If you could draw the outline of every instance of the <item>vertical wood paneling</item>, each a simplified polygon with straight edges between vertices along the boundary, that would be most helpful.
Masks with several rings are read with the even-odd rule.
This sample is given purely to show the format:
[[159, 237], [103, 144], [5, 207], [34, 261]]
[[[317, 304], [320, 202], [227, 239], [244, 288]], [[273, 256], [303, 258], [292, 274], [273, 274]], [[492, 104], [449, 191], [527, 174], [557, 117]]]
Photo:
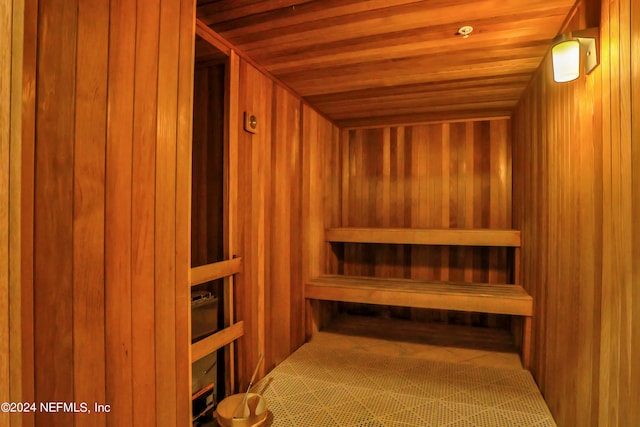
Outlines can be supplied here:
[[[187, 1], [163, 0], [158, 5], [115, 1], [63, 2], [40, 0], [37, 12], [30, 8], [25, 49], [37, 53], [36, 87], [28, 67], [24, 94], [27, 149], [22, 163], [28, 170], [35, 156], [33, 184], [25, 170], [23, 183], [27, 197], [33, 191], [36, 215], [30, 221], [28, 198], [23, 199], [27, 222], [22, 229], [34, 231], [33, 267], [29, 270], [31, 254], [25, 253], [25, 290], [28, 298], [30, 274], [34, 277], [33, 309], [35, 337], [33, 343], [35, 401], [82, 401], [110, 404], [110, 414], [37, 413], [34, 425], [168, 425], [185, 424], [190, 421], [189, 396], [188, 288], [189, 256], [188, 216], [193, 66], [194, 5]], [[29, 132], [33, 126], [36, 152], [30, 155]], [[37, 98], [33, 117], [29, 112], [29, 101]], [[25, 66], [32, 67], [32, 59], [26, 57]]]
[[[303, 116], [300, 99], [245, 61], [241, 59], [238, 74], [239, 100], [237, 105], [230, 105], [230, 129], [237, 133], [237, 170], [230, 170], [238, 183], [238, 193], [231, 201], [238, 206], [229, 212], [229, 222], [237, 221], [237, 236], [232, 236], [235, 254], [243, 257], [243, 272], [237, 275], [234, 281], [235, 305], [235, 318], [245, 322], [245, 334], [238, 342], [238, 379], [236, 386], [240, 391], [246, 386], [260, 353], [265, 353], [265, 361], [259, 372], [259, 377], [279, 363], [303, 343], [305, 338], [303, 283], [302, 279], [304, 264], [295, 258], [304, 256], [307, 247], [303, 231], [309, 205], [302, 172], [308, 165], [309, 160], [307, 146], [313, 146], [318, 154], [323, 150], [321, 141], [337, 141], [337, 129], [314, 112], [308, 113], [306, 118], [315, 117], [310, 124]], [[245, 112], [257, 116], [259, 127], [254, 135], [243, 130], [242, 119]], [[322, 218], [325, 213], [323, 205], [317, 204], [313, 206], [315, 218]], [[230, 78], [233, 79], [236, 68], [232, 66]], [[321, 171], [321, 163], [317, 163], [315, 171]], [[323, 265], [318, 255], [318, 269]]]
[[299, 237], [301, 216], [300, 209], [300, 184], [299, 179], [301, 171], [300, 156], [300, 101], [278, 85], [274, 85], [273, 102], [271, 157], [272, 171], [270, 207], [271, 218], [269, 230], [270, 236], [269, 262], [270, 268], [270, 288], [266, 295], [266, 305], [269, 317], [267, 335], [267, 343], [270, 351], [267, 358], [267, 368], [270, 369], [281, 362], [296, 348], [300, 345], [301, 309], [303, 305], [300, 289], [300, 263], [296, 261], [301, 245]]
[[[339, 130], [307, 105], [303, 105], [302, 114], [302, 231], [302, 281], [300, 285], [310, 278], [319, 275], [326, 267], [330, 249], [324, 241], [324, 229], [329, 226], [338, 224], [327, 224], [330, 218], [340, 218], [339, 214], [327, 216], [327, 212], [332, 212], [333, 208], [329, 205], [331, 200], [337, 201], [341, 200], [340, 186], [342, 173], [337, 165], [344, 161], [339, 159], [340, 148], [338, 144], [340, 135]], [[306, 323], [305, 333], [308, 338], [312, 332], [313, 328], [318, 326], [312, 318], [312, 313], [320, 314], [318, 301], [312, 303], [307, 301], [305, 309]]]
[[[73, 196], [75, 92], [77, 23], [78, 2], [44, 1], [39, 3], [41, 16], [46, 16], [48, 25], [40, 24], [38, 28], [39, 47], [38, 51], [37, 102], [37, 119], [36, 139], [48, 143], [36, 144], [35, 233], [34, 253], [35, 281], [35, 366], [41, 371], [35, 375], [35, 401], [74, 401], [73, 303], [73, 227]], [[36, 424], [55, 426], [65, 426], [73, 423], [73, 413], [55, 414], [37, 413]]]
[[[74, 343], [92, 343], [88, 345], [74, 345], [74, 401], [106, 401], [105, 368], [105, 288], [96, 284], [104, 283], [105, 213], [105, 149], [106, 145], [108, 46], [108, 21], [101, 19], [109, 13], [109, 2], [102, 0], [79, 3], [78, 16], [76, 92], [73, 200], [73, 337]], [[86, 415], [82, 421], [86, 426], [106, 426], [106, 413]]]
[[[237, 256], [240, 240], [238, 209], [238, 184], [239, 180], [238, 153], [238, 141], [240, 129], [237, 123], [240, 116], [239, 105], [240, 90], [239, 86], [240, 76], [240, 59], [235, 51], [231, 51], [229, 57], [226, 81], [227, 116], [228, 118], [225, 124], [226, 145], [228, 166], [227, 190], [224, 204], [226, 209], [226, 230], [230, 231], [225, 244], [225, 253], [227, 257]], [[230, 344], [229, 349], [225, 354], [225, 362], [228, 367], [225, 380], [229, 386], [228, 390], [233, 391], [236, 381], [236, 361], [235, 354], [236, 346], [235, 342]], [[226, 301], [233, 301], [233, 304], [227, 304], [225, 315], [231, 322], [236, 320], [235, 310], [236, 292], [235, 294], [236, 278], [228, 278], [224, 296]]]
[[[191, 384], [191, 359], [190, 332], [191, 327], [190, 266], [191, 257], [190, 248], [191, 212], [187, 207], [191, 206], [190, 184], [191, 178], [191, 146], [193, 117], [194, 57], [195, 9], [193, 0], [180, 0], [178, 72], [177, 115], [176, 186], [175, 253], [175, 281], [176, 295], [175, 299], [176, 355], [176, 391], [177, 397], [175, 426], [188, 424], [192, 414], [190, 394]], [[186, 339], [188, 345], [183, 345]]]
[[132, 279], [131, 300], [132, 307], [137, 307], [135, 316], [131, 317], [132, 339], [131, 365], [132, 363], [133, 424], [156, 423], [156, 395], [149, 390], [154, 390], [156, 385], [155, 366], [148, 361], [155, 359], [155, 335], [148, 332], [155, 326], [155, 307], [148, 303], [155, 290], [154, 229], [155, 223], [155, 192], [149, 191], [155, 183], [156, 163], [155, 143], [156, 137], [157, 82], [158, 74], [159, 1], [137, 2], [136, 17], [136, 43], [134, 104], [133, 109], [133, 138], [136, 142], [132, 147], [132, 163], [131, 178], [133, 182], [131, 197], [132, 226], [131, 249], [131, 275]]
[[[238, 382], [240, 390], [247, 385], [251, 374], [260, 354], [265, 352], [265, 315], [264, 311], [265, 297], [265, 217], [266, 213], [265, 192], [268, 188], [266, 172], [266, 162], [270, 162], [270, 158], [266, 157], [267, 147], [271, 142], [271, 131], [272, 81], [244, 61], [240, 62], [240, 91], [239, 108], [241, 116], [244, 111], [257, 116], [259, 125], [257, 132], [253, 134], [244, 131], [241, 119], [235, 124], [240, 129], [238, 141], [239, 187], [238, 205], [243, 207], [238, 214], [240, 238], [239, 255], [243, 257], [245, 269], [237, 277], [237, 284], [235, 298], [237, 318], [245, 321], [245, 335], [238, 342]], [[264, 373], [263, 364], [260, 376]]]
[[133, 419], [131, 346], [132, 348], [132, 293], [131, 272], [132, 160], [132, 143], [134, 99], [135, 33], [135, 4], [125, 1], [115, 1], [110, 4], [110, 45], [119, 47], [109, 53], [108, 111], [106, 161], [106, 201], [105, 224], [106, 241], [105, 254], [105, 297], [106, 327], [109, 332], [106, 337], [107, 402], [113, 406], [107, 424], [113, 426], [131, 424]]
[[638, 93], [636, 84], [638, 73], [637, 41], [640, 31], [637, 5], [631, 0], [618, 0], [602, 3], [602, 48], [603, 88], [602, 107], [604, 126], [602, 132], [604, 148], [603, 169], [605, 176], [603, 187], [605, 194], [610, 193], [603, 206], [604, 230], [602, 276], [602, 317], [600, 386], [601, 390], [599, 424], [605, 426], [637, 424], [640, 420], [637, 407], [637, 393], [640, 376], [636, 361], [640, 353], [639, 334], [640, 322], [637, 287], [639, 278], [637, 274], [638, 235], [637, 226], [638, 208], [636, 203], [638, 166], [637, 148], [638, 142], [636, 124], [638, 113]]
[[[9, 379], [11, 370], [10, 357], [10, 272], [9, 268], [10, 256], [14, 255], [10, 250], [9, 240], [10, 236], [9, 218], [10, 200], [10, 156], [12, 133], [16, 131], [11, 124], [11, 102], [2, 102], [0, 106], [0, 261], [0, 380], [0, 401], [10, 401], [11, 388]], [[0, 94], [4, 100], [6, 96], [11, 100], [11, 95], [12, 86], [17, 83], [12, 81], [11, 53], [12, 39], [14, 28], [12, 16], [13, 2], [4, 2], [0, 7]], [[9, 426], [9, 413], [0, 413], [0, 422]]]
[[[511, 228], [511, 171], [509, 119], [497, 119], [488, 121], [437, 124], [350, 130], [342, 150], [349, 157], [343, 160], [342, 173], [342, 199], [330, 202], [339, 209], [345, 221], [341, 226], [451, 228]], [[407, 277], [431, 280], [444, 280], [509, 282], [511, 273], [506, 249], [458, 248], [412, 246], [405, 248], [394, 245], [376, 245], [344, 244], [344, 264], [332, 268], [332, 272], [359, 275], [372, 275], [384, 277]], [[430, 312], [429, 317], [448, 319], [446, 311]], [[487, 322], [476, 315], [472, 318], [466, 315], [466, 322]], [[414, 317], [424, 317], [426, 312], [422, 310], [411, 310]], [[403, 309], [391, 308], [392, 312], [402, 316]], [[497, 321], [491, 315], [489, 322], [493, 324]]]
[[[635, 425], [639, 422], [637, 407], [637, 385], [640, 381], [636, 360], [638, 356], [638, 306], [636, 261], [638, 252], [636, 182], [638, 163], [633, 117], [638, 94], [634, 90], [634, 73], [638, 66], [633, 55], [634, 37], [640, 30], [638, 18], [633, 16], [634, 4], [629, 0], [602, 1], [600, 18], [601, 34], [601, 64], [592, 74], [566, 84], [552, 83], [550, 62], [547, 58], [519, 104], [514, 117], [514, 170], [518, 171], [514, 185], [514, 223], [523, 230], [523, 283], [537, 302], [534, 318], [533, 373], [559, 425], [576, 426], [597, 425], [602, 426]], [[584, 0], [569, 25], [570, 29], [598, 25], [593, 20], [600, 2]]]
[[[632, 185], [631, 189], [632, 213], [631, 223], [633, 224], [631, 261], [636, 260], [632, 265], [632, 279], [629, 285], [632, 319], [630, 341], [631, 355], [636, 358], [640, 353], [640, 262], [636, 261], [640, 259], [640, 174], [638, 170], [640, 166], [640, 5], [635, 1], [631, 6], [631, 50], [630, 54], [631, 64], [631, 145], [632, 170]], [[630, 385], [629, 396], [640, 396], [640, 366], [636, 363], [632, 363], [630, 371]], [[631, 422], [640, 423], [640, 405], [634, 405], [630, 399], [630, 407], [626, 406]]]
[[[22, 87], [23, 57], [24, 3], [20, 1], [8, 1], [0, 5], [0, 96], [0, 181], [0, 345], [0, 401], [22, 401], [24, 397], [22, 379], [23, 369], [28, 369], [28, 365], [23, 363], [22, 322], [22, 299], [21, 266], [22, 234], [21, 214], [22, 134]], [[0, 413], [0, 424], [13, 427], [23, 425], [21, 414]]]
[[[21, 260], [20, 282], [21, 306], [21, 328], [22, 372], [16, 368], [16, 374], [22, 376], [22, 399], [26, 401], [35, 401], [34, 334], [34, 261], [33, 256], [34, 234], [35, 149], [36, 129], [35, 123], [36, 111], [37, 40], [38, 12], [38, 1], [24, 3], [23, 57], [22, 62], [23, 68], [22, 101], [21, 170], [20, 179], [15, 180], [20, 183], [21, 201], [20, 213], [21, 225], [20, 230]], [[35, 413], [18, 415], [18, 424], [27, 427], [32, 427], [35, 423]]]
[[157, 91], [158, 97], [156, 131], [155, 224], [156, 235], [155, 242], [155, 308], [158, 315], [155, 322], [156, 346], [155, 362], [156, 366], [156, 400], [163, 403], [156, 406], [157, 425], [173, 426], [177, 417], [176, 371], [176, 357], [175, 350], [178, 343], [176, 335], [175, 310], [176, 286], [175, 244], [176, 202], [177, 106], [179, 38], [180, 15], [180, 1], [160, 1], [158, 69]]

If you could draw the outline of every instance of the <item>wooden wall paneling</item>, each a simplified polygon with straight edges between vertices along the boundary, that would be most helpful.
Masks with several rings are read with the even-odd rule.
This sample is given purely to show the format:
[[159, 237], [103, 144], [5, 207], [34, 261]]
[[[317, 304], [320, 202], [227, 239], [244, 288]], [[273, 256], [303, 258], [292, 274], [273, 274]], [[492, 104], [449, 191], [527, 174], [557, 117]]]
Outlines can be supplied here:
[[[632, 185], [632, 217], [631, 221], [633, 225], [632, 236], [632, 247], [631, 260], [640, 260], [640, 58], [640, 8], [637, 3], [631, 3], [631, 16], [630, 20], [631, 34], [631, 50], [630, 54], [631, 62], [631, 121], [632, 127], [631, 131]], [[640, 355], [640, 315], [636, 315], [640, 312], [640, 263], [633, 262], [632, 280], [630, 284], [631, 295], [632, 329], [630, 341], [631, 345], [631, 355]], [[631, 365], [630, 382], [631, 386], [629, 396], [636, 396], [640, 395], [640, 370], [636, 363]], [[630, 422], [640, 422], [640, 405], [630, 404]], [[633, 403], [632, 398], [628, 402]]]
[[[21, 146], [22, 152], [20, 181], [21, 187], [21, 210], [20, 214], [21, 222], [20, 232], [21, 236], [21, 270], [20, 274], [21, 310], [22, 314], [21, 318], [22, 382], [22, 399], [26, 401], [35, 401], [34, 328], [34, 250], [34, 216], [35, 166], [36, 112], [37, 40], [38, 14], [38, 1], [24, 3], [23, 53], [22, 64], [23, 68], [22, 77], [22, 142]], [[35, 425], [35, 414], [28, 413], [19, 418], [17, 426], [31, 427]]]
[[[602, 131], [603, 143], [602, 148], [603, 196], [603, 235], [602, 244], [603, 251], [611, 249], [613, 236], [612, 232], [612, 210], [604, 207], [612, 206], [612, 166], [611, 162], [612, 156], [611, 132], [613, 127], [611, 117], [614, 113], [611, 108], [611, 96], [610, 89], [612, 76], [610, 65], [612, 53], [611, 38], [616, 36], [610, 34], [610, 6], [603, 4], [602, 9], [601, 24], [602, 110]], [[616, 336], [614, 321], [615, 317], [607, 314], [613, 312], [613, 295], [611, 291], [610, 282], [603, 280], [601, 296], [601, 307], [602, 317], [601, 321], [600, 354], [601, 361], [600, 370], [600, 393], [598, 405], [599, 424], [603, 426], [618, 424], [617, 415], [613, 412], [617, 406], [611, 406], [610, 402], [618, 400], [617, 396], [611, 396], [616, 387], [611, 387], [610, 382], [617, 377], [614, 372], [617, 361], [612, 364], [612, 354], [616, 347], [612, 341]], [[602, 269], [603, 278], [607, 275], [615, 274], [610, 263], [603, 262]]]
[[[225, 229], [228, 233], [225, 243], [225, 254], [227, 258], [235, 257], [240, 244], [239, 239], [240, 234], [238, 217], [238, 194], [239, 172], [238, 154], [239, 150], [239, 99], [240, 57], [231, 49], [225, 80], [225, 97], [226, 101], [225, 122], [225, 147], [227, 151], [225, 157], [228, 161], [226, 196], [224, 205], [227, 210], [225, 214], [226, 222]], [[225, 318], [231, 324], [235, 323], [236, 287], [236, 276], [226, 279], [224, 299], [233, 303], [226, 304]], [[225, 353], [225, 366], [228, 367], [225, 380], [228, 391], [234, 392], [236, 369], [236, 343], [232, 342]]]
[[[88, 3], [31, 2], [25, 12], [25, 83], [23, 91], [24, 132], [22, 218], [25, 244], [23, 251], [23, 333], [34, 332], [34, 339], [22, 342], [24, 364], [34, 368], [22, 377], [26, 397], [36, 401], [91, 401], [111, 405], [110, 414], [44, 414], [24, 418], [24, 425], [66, 425], [78, 422], [89, 425], [129, 425], [168, 408], [168, 425], [190, 418], [188, 392], [188, 338], [181, 349], [174, 336], [188, 337], [188, 265], [175, 265], [188, 257], [188, 234], [178, 238], [182, 220], [176, 215], [177, 196], [186, 183], [175, 183], [180, 158], [176, 132], [190, 135], [192, 65], [178, 75], [177, 35], [182, 35], [184, 61], [192, 64], [194, 6], [184, 0], [181, 11], [174, 4], [166, 3], [161, 15], [147, 11], [143, 5], [98, 0]], [[160, 376], [163, 380], [159, 394], [148, 393]], [[180, 298], [176, 297], [175, 284], [181, 280], [184, 287]], [[172, 25], [158, 26], [158, 21], [175, 18]], [[184, 396], [177, 410], [179, 389]], [[147, 361], [159, 360], [157, 367]], [[190, 146], [189, 137], [181, 142]]]
[[625, 198], [624, 165], [625, 159], [621, 159], [625, 142], [622, 125], [627, 117], [620, 116], [625, 113], [621, 102], [626, 101], [621, 79], [626, 78], [625, 71], [622, 67], [623, 47], [623, 32], [628, 29], [627, 23], [621, 21], [621, 12], [624, 1], [616, 1], [603, 5], [603, 53], [602, 57], [603, 69], [603, 135], [604, 153], [603, 160], [605, 200], [603, 214], [604, 220], [602, 309], [601, 362], [600, 385], [602, 394], [600, 404], [600, 425], [622, 425], [625, 413], [624, 379], [622, 375], [626, 365], [625, 317], [629, 314], [625, 306], [625, 270], [624, 235], [627, 225], [624, 217], [626, 204], [621, 200]]
[[119, 46], [109, 52], [108, 112], [106, 158], [105, 219], [105, 300], [106, 354], [107, 388], [106, 399], [113, 408], [106, 423], [110, 426], [133, 424], [133, 376], [131, 359], [132, 347], [132, 242], [132, 156], [135, 78], [135, 37], [136, 15], [135, 4], [125, 1], [115, 1], [110, 6], [110, 23], [109, 46]]
[[[10, 156], [12, 131], [11, 114], [12, 102], [0, 103], [0, 224], [0, 312], [2, 316], [0, 323], [0, 401], [9, 401], [11, 396], [10, 376], [11, 368], [10, 359], [11, 355], [10, 338], [10, 288], [9, 277], [10, 247], [9, 243], [10, 233], [9, 212], [10, 206]], [[12, 36], [15, 28], [12, 21], [13, 3], [5, 2], [0, 7], [0, 23], [2, 29], [0, 33], [0, 93], [4, 99], [8, 96], [10, 101], [13, 83], [12, 78], [11, 56]], [[3, 412], [0, 416], [0, 422], [10, 425], [10, 415]]]
[[300, 343], [296, 343], [295, 324], [302, 324], [303, 318], [293, 318], [295, 313], [301, 314], [295, 307], [301, 305], [299, 286], [299, 269], [300, 263], [295, 261], [295, 257], [298, 253], [301, 219], [299, 206], [300, 142], [300, 102], [286, 90], [274, 84], [272, 100], [273, 104], [272, 131], [271, 139], [272, 143], [271, 157], [272, 171], [269, 205], [271, 218], [269, 230], [270, 236], [269, 262], [270, 268], [269, 289], [266, 293], [265, 300], [269, 318], [266, 343], [269, 350], [265, 360], [266, 368], [270, 370], [285, 359]]
[[180, 22], [180, 1], [160, 3], [158, 68], [156, 140], [155, 215], [155, 270], [156, 274], [155, 297], [155, 309], [157, 314], [155, 322], [156, 346], [155, 345], [156, 383], [155, 391], [157, 400], [156, 413], [158, 425], [174, 425], [177, 418], [176, 369], [176, 348], [178, 341], [175, 312], [176, 286], [175, 280], [176, 268], [176, 236], [175, 232], [176, 220], [176, 190], [177, 115], [178, 70], [179, 42], [178, 38]]
[[[9, 163], [8, 172], [9, 176], [8, 195], [9, 206], [8, 217], [9, 232], [8, 241], [8, 270], [9, 290], [8, 296], [9, 306], [8, 342], [9, 346], [9, 400], [15, 402], [23, 401], [30, 396], [32, 391], [25, 392], [28, 387], [23, 385], [23, 371], [32, 369], [32, 364], [23, 362], [24, 354], [28, 349], [23, 345], [23, 341], [31, 340], [30, 336], [23, 337], [23, 330], [31, 331], [31, 319], [24, 319], [23, 310], [31, 305], [24, 303], [24, 296], [31, 296], [27, 289], [23, 289], [22, 256], [23, 247], [30, 246], [23, 243], [29, 234], [23, 235], [22, 206], [23, 191], [22, 186], [23, 165], [22, 161], [24, 152], [31, 152], [23, 147], [22, 112], [23, 70], [24, 55], [23, 51], [24, 35], [25, 6], [23, 1], [13, 1], [10, 27], [11, 39], [11, 60], [10, 97], [4, 99], [10, 102], [10, 116]], [[10, 415], [10, 427], [23, 426], [22, 414], [14, 413]], [[0, 191], [4, 191], [4, 185], [0, 183]], [[28, 189], [24, 194], [30, 194]], [[5, 270], [0, 266], [0, 272]]]
[[296, 122], [288, 124], [289, 128], [293, 128], [297, 131], [295, 135], [291, 135], [292, 141], [289, 154], [286, 158], [290, 169], [289, 183], [290, 189], [291, 222], [295, 225], [291, 228], [290, 242], [290, 253], [292, 257], [290, 268], [289, 286], [290, 296], [290, 327], [289, 332], [290, 336], [289, 351], [292, 352], [305, 343], [305, 303], [303, 287], [303, 268], [302, 264], [303, 244], [303, 181], [303, 155], [302, 102], [297, 102], [294, 109], [295, 114], [291, 115], [291, 109], [289, 114], [291, 119], [295, 118]]
[[191, 306], [189, 279], [189, 270], [191, 258], [190, 247], [191, 212], [189, 208], [191, 201], [190, 187], [191, 181], [191, 161], [193, 102], [195, 10], [193, 0], [180, 0], [179, 41], [178, 67], [177, 120], [176, 182], [175, 255], [176, 264], [175, 277], [176, 296], [175, 301], [176, 335], [176, 416], [175, 425], [188, 424], [191, 416], [191, 402], [190, 398], [191, 384], [191, 356], [190, 352]]
[[132, 418], [134, 424], [156, 423], [156, 394], [148, 391], [156, 388], [156, 366], [149, 360], [154, 360], [156, 351], [155, 334], [148, 333], [155, 329], [155, 306], [150, 302], [155, 300], [155, 234], [156, 192], [149, 190], [154, 188], [156, 176], [156, 140], [158, 89], [159, 11], [159, 1], [138, 3], [136, 14], [136, 42], [134, 104], [133, 109], [133, 144], [131, 149], [132, 163], [131, 179], [134, 184], [131, 191], [131, 232], [131, 273], [132, 277], [131, 300], [132, 309], [136, 311], [136, 315], [131, 317], [132, 343], [131, 363], [132, 367], [132, 385], [133, 401]]
[[[510, 120], [491, 120], [489, 124], [489, 139], [490, 143], [488, 173], [484, 183], [488, 188], [488, 218], [486, 223], [488, 228], [499, 229], [507, 229], [512, 228], [511, 196], [512, 192], [511, 160], [512, 154], [510, 150], [511, 145], [510, 126]], [[514, 264], [513, 257], [515, 251], [507, 248], [491, 248], [488, 252], [488, 273], [487, 280], [491, 283], [513, 283]], [[488, 315], [488, 322], [489, 326], [496, 326], [502, 322], [507, 325], [507, 318]], [[520, 334], [515, 335], [517, 341]]]
[[[28, 232], [24, 234], [22, 198], [32, 193], [32, 187], [23, 191], [22, 176], [31, 169], [31, 165], [22, 165], [23, 153], [30, 153], [31, 147], [25, 148], [29, 140], [24, 140], [23, 121], [23, 110], [24, 64], [26, 55], [23, 51], [25, 24], [25, 2], [13, 0], [12, 4], [11, 25], [7, 26], [11, 35], [11, 59], [10, 96], [4, 99], [10, 103], [10, 125], [8, 174], [9, 178], [8, 193], [8, 223], [9, 237], [3, 242], [8, 242], [8, 275], [9, 291], [8, 295], [9, 311], [8, 339], [9, 349], [9, 379], [3, 383], [9, 385], [9, 401], [17, 402], [26, 400], [32, 396], [33, 391], [31, 383], [24, 384], [23, 378], [32, 378], [32, 373], [24, 374], [26, 370], [32, 370], [31, 356], [25, 360], [25, 353], [30, 350], [30, 344], [26, 347], [23, 342], [30, 342], [32, 335], [23, 336], [25, 332], [32, 333], [32, 318], [26, 319], [23, 315], [25, 309], [30, 308], [31, 302], [25, 303], [25, 297], [30, 297], [27, 287], [31, 282], [23, 281], [24, 248], [30, 248], [30, 242], [26, 245], [26, 240], [32, 235]], [[14, 413], [10, 415], [10, 427], [21, 427], [34, 419], [30, 414], [24, 424], [22, 414]], [[0, 185], [0, 192], [4, 192], [5, 183]], [[6, 70], [0, 70], [3, 75]], [[5, 202], [0, 201], [0, 207]], [[1, 266], [0, 271], [5, 271]]]
[[[238, 120], [237, 125], [239, 130], [238, 147], [239, 180], [238, 185], [238, 205], [243, 207], [239, 214], [240, 243], [239, 252], [244, 259], [245, 267], [243, 273], [237, 276], [236, 310], [237, 317], [245, 322], [245, 334], [238, 344], [238, 385], [241, 390], [247, 385], [251, 374], [260, 354], [265, 352], [265, 314], [264, 310], [265, 286], [265, 222], [266, 218], [265, 193], [269, 186], [267, 174], [270, 166], [270, 157], [271, 130], [272, 82], [248, 63], [240, 61], [240, 84], [239, 113], [247, 112], [257, 115], [259, 126], [258, 130], [254, 135], [244, 131], [242, 120]], [[264, 364], [260, 370], [259, 377], [264, 374]]]
[[600, 424], [606, 426], [638, 423], [640, 419], [632, 392], [635, 384], [640, 377], [633, 366], [637, 351], [637, 296], [633, 291], [638, 278], [634, 274], [634, 248], [636, 244], [633, 218], [638, 215], [634, 210], [634, 159], [635, 144], [633, 119], [637, 102], [632, 79], [637, 70], [633, 50], [638, 48], [633, 41], [639, 29], [636, 6], [630, 1], [622, 0], [602, 4], [603, 66], [603, 120], [611, 119], [610, 126], [603, 127], [603, 140], [605, 145], [604, 168], [604, 191], [612, 193], [605, 201], [603, 213], [605, 236], [603, 247], [603, 261], [601, 373]]
[[[73, 158], [73, 290], [73, 351], [74, 401], [106, 403], [105, 316], [104, 261], [105, 249], [105, 156], [106, 140], [109, 21], [101, 18], [109, 14], [109, 5], [105, 0], [78, 3], [77, 54], [75, 92], [75, 136]], [[106, 413], [86, 414], [81, 421], [88, 426], [106, 426]]]
[[[511, 228], [511, 181], [509, 120], [505, 119], [461, 123], [444, 123], [384, 128], [354, 129], [344, 133], [342, 153], [349, 158], [343, 159], [341, 217], [345, 226], [351, 227], [496, 228]], [[345, 274], [409, 277], [430, 280], [450, 280], [486, 282], [490, 278], [496, 282], [508, 280], [510, 269], [506, 248], [452, 248], [444, 247], [350, 244], [345, 244], [343, 266]], [[448, 320], [450, 313], [412, 309], [414, 318]], [[488, 322], [496, 325], [503, 321], [493, 316], [465, 314], [466, 323]], [[391, 308], [392, 312], [400, 316], [407, 316], [405, 309]], [[454, 322], [458, 315], [451, 314]]]
[[[323, 166], [325, 162], [325, 152], [321, 139], [320, 128], [324, 119], [308, 106], [304, 105], [302, 109], [302, 169], [303, 173], [302, 208], [303, 241], [302, 254], [302, 281], [299, 286], [306, 280], [312, 277], [316, 277], [322, 273], [325, 265], [324, 252], [324, 236], [325, 220], [324, 215], [325, 209], [324, 205]], [[306, 316], [305, 327], [306, 339], [310, 338], [314, 330], [318, 328], [323, 313], [319, 302], [306, 300], [305, 307]]]
[[[0, 91], [3, 101], [0, 106], [0, 266], [0, 341], [0, 401], [16, 402], [23, 401], [22, 371], [29, 366], [23, 366], [21, 267], [22, 258], [21, 189], [22, 161], [22, 63], [23, 55], [22, 46], [24, 26], [24, 3], [20, 1], [10, 1], [0, 6], [0, 64]], [[9, 426], [23, 426], [21, 414], [1, 413], [0, 423]]]
[[[617, 400], [618, 379], [630, 377], [619, 370], [621, 322], [625, 311], [619, 291], [610, 285], [626, 283], [621, 275], [629, 261], [620, 236], [630, 233], [629, 220], [613, 216], [609, 206], [623, 207], [621, 189], [628, 188], [619, 177], [616, 162], [625, 157], [620, 148], [620, 127], [625, 115], [620, 116], [620, 78], [608, 63], [610, 43], [607, 27], [612, 20], [607, 6], [603, 8], [602, 65], [590, 75], [567, 84], [552, 83], [550, 59], [546, 58], [519, 104], [514, 115], [514, 172], [514, 220], [515, 227], [522, 229], [522, 283], [535, 299], [532, 371], [559, 425], [609, 425], [602, 421], [612, 415], [618, 425], [617, 404], [603, 405], [603, 401]], [[569, 29], [589, 26], [584, 2], [567, 24]], [[618, 315], [607, 318], [607, 310], [615, 311]], [[612, 90], [601, 88], [601, 82]]]
[[[341, 204], [342, 194], [342, 153], [340, 140], [341, 136], [341, 130], [328, 121], [323, 119], [324, 131], [321, 137], [322, 144], [327, 153], [325, 166], [326, 176], [324, 190], [324, 196], [326, 200], [325, 209], [325, 217], [327, 227], [332, 227], [340, 225], [342, 220]], [[342, 249], [332, 247], [332, 245], [325, 243], [323, 249], [325, 258], [323, 271], [337, 271], [339, 268], [339, 260], [334, 249], [340, 250]]]
[[[36, 305], [35, 316], [35, 365], [49, 375], [35, 375], [35, 401], [74, 401], [74, 380], [72, 374], [74, 367], [73, 336], [73, 191], [74, 131], [77, 21], [78, 2], [40, 2], [39, 14], [48, 18], [46, 27], [42, 21], [37, 28], [41, 47], [38, 51], [38, 90], [36, 139], [49, 142], [36, 145], [35, 228], [34, 262], [36, 271], [34, 300]], [[36, 424], [46, 424], [54, 427], [73, 424], [73, 413], [56, 414], [37, 413]]]

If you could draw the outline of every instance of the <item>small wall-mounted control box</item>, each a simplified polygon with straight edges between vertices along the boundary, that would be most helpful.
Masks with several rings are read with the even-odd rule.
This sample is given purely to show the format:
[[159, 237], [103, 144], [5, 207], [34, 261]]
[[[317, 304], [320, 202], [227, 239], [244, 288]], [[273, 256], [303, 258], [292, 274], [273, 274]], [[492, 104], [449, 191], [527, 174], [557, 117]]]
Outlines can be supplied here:
[[250, 133], [255, 134], [257, 131], [257, 117], [249, 112], [245, 112], [244, 115], [244, 130]]

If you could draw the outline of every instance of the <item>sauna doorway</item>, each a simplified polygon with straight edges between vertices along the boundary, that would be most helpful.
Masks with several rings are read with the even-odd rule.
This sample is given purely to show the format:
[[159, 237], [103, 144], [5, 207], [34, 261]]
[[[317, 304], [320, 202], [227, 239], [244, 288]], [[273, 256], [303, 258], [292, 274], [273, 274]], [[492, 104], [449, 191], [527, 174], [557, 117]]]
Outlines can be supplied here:
[[191, 340], [192, 422], [196, 424], [207, 419], [215, 406], [233, 387], [234, 377], [234, 340], [240, 336], [241, 326], [234, 324], [233, 305], [233, 275], [240, 271], [240, 259], [234, 257], [233, 245], [235, 208], [234, 201], [237, 197], [236, 162], [233, 155], [237, 139], [229, 136], [229, 106], [233, 101], [231, 77], [231, 69], [235, 62], [230, 56], [231, 52], [222, 49], [201, 36], [196, 35], [195, 44], [191, 192]]

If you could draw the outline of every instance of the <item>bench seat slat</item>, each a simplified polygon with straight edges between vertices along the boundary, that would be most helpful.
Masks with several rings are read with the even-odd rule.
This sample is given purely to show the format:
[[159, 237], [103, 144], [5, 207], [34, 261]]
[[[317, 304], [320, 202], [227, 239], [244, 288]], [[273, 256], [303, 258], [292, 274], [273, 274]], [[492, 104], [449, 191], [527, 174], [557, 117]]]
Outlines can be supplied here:
[[509, 229], [435, 229], [413, 228], [378, 228], [356, 227], [345, 227], [341, 228], [330, 228], [325, 231], [325, 240], [332, 242], [358, 243], [404, 244], [462, 246], [487, 246], [510, 247], [520, 247], [521, 243], [520, 231]]
[[324, 275], [307, 281], [305, 288], [305, 298], [312, 299], [400, 306], [420, 308], [443, 309], [514, 315], [531, 316], [533, 311], [533, 300], [521, 286], [508, 284], [432, 282], [408, 279], [392, 279], [354, 276]]

